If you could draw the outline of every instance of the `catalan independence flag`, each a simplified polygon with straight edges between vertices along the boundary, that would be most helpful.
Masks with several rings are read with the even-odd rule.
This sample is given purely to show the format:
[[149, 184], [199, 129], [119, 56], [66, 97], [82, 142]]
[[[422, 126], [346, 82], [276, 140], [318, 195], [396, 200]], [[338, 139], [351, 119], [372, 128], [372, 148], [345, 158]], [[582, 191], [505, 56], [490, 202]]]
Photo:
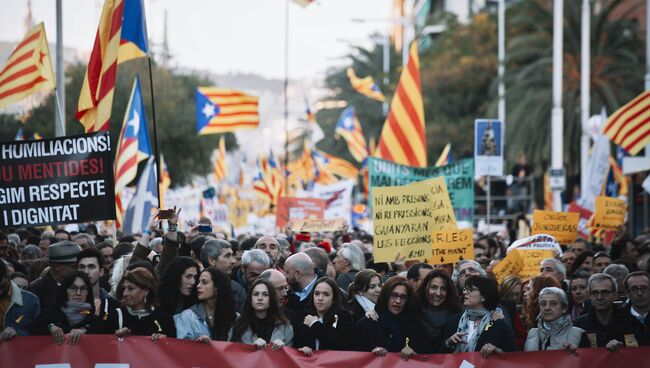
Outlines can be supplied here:
[[424, 110], [421, 89], [417, 43], [413, 42], [410, 47], [408, 63], [402, 72], [396, 92], [393, 97], [388, 116], [384, 124], [375, 154], [374, 156], [405, 165], [423, 167], [427, 166], [426, 153]]
[[353, 107], [347, 107], [342, 113], [337, 123], [335, 131], [336, 134], [342, 136], [345, 140], [352, 155], [358, 162], [362, 162], [368, 155], [368, 150], [365, 138], [364, 138], [361, 126]]
[[213, 171], [216, 181], [219, 182], [223, 180], [227, 175], [227, 167], [225, 161], [225, 141], [223, 135], [220, 139], [218, 149], [216, 162], [215, 162]]
[[144, 6], [143, 0], [124, 0], [124, 12], [118, 58], [118, 63], [122, 63], [129, 60], [148, 56], [148, 39]]
[[49, 50], [43, 23], [40, 23], [32, 28], [27, 34], [23, 40], [18, 44], [9, 57], [5, 66], [0, 72], [0, 108], [7, 106], [37, 92], [44, 90], [50, 90], [55, 88], [55, 82]]
[[324, 165], [330, 172], [343, 178], [352, 179], [356, 179], [359, 174], [359, 169], [353, 164], [345, 160], [314, 148], [314, 153], [324, 158]]
[[258, 97], [248, 95], [236, 90], [211, 87], [198, 87], [195, 94], [196, 104], [197, 131], [199, 135], [213, 134], [233, 131], [248, 128], [257, 128], [259, 124]]
[[361, 94], [365, 96], [382, 102], [385, 101], [385, 97], [381, 91], [378, 86], [374, 81], [372, 77], [368, 76], [364, 78], [358, 78], [353, 68], [351, 67], [347, 69], [347, 74], [351, 84], [354, 89]]
[[450, 151], [451, 147], [451, 143], [447, 143], [442, 152], [435, 165], [437, 167], [445, 166], [451, 163], [452, 158], [451, 157], [451, 153]]
[[105, 131], [109, 129], [114, 90], [117, 70], [117, 62], [121, 35], [124, 6], [123, 0], [105, 0], [93, 48], [91, 53], [78, 102], [76, 117], [84, 127], [86, 132]]
[[612, 114], [606, 122], [603, 128], [604, 134], [610, 138], [610, 140], [620, 146], [632, 155], [635, 155], [650, 142], [650, 91], [645, 91], [630, 102], [622, 107]]

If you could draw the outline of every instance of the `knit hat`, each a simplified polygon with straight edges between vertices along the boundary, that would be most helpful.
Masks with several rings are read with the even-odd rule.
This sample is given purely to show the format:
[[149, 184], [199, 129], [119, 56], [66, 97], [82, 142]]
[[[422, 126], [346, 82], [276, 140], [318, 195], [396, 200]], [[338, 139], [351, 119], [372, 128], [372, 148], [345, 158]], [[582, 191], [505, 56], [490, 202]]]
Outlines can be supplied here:
[[48, 255], [49, 262], [54, 263], [77, 263], [77, 255], [80, 253], [81, 249], [75, 242], [64, 240], [53, 244], [49, 245], [48, 250], [49, 257]]
[[323, 248], [328, 254], [331, 253], [331, 247], [330, 243], [326, 241], [322, 241], [317, 244], [317, 246]]

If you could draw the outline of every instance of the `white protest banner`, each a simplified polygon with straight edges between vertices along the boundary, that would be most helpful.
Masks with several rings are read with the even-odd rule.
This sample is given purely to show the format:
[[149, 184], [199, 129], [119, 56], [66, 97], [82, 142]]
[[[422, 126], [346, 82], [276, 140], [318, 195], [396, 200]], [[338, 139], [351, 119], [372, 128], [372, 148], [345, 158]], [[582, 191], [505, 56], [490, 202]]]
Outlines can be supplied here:
[[329, 219], [342, 218], [349, 224], [351, 223], [352, 201], [352, 190], [354, 186], [354, 180], [343, 180], [333, 184], [325, 185], [315, 184], [311, 191], [302, 191], [298, 193], [298, 197], [306, 197], [324, 199], [326, 203], [324, 214], [324, 219]]
[[538, 234], [523, 238], [518, 240], [511, 244], [507, 249], [507, 253], [515, 249], [526, 250], [552, 250], [557, 256], [562, 255], [562, 250], [559, 243], [555, 239], [553, 236], [546, 234]]

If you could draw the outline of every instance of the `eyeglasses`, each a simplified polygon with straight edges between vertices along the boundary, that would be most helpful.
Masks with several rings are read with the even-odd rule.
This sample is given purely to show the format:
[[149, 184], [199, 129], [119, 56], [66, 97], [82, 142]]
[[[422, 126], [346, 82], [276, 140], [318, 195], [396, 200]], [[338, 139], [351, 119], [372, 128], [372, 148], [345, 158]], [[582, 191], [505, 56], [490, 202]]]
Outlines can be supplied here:
[[649, 291], [647, 290], [650, 290], [647, 286], [634, 286], [629, 288], [629, 291], [632, 292], [636, 293], [640, 292], [644, 293]]
[[613, 295], [613, 291], [609, 290], [591, 290], [590, 293], [591, 295], [596, 296], [605, 297], [609, 297], [612, 293]]
[[407, 294], [391, 293], [390, 296], [391, 299], [400, 299], [406, 301], [407, 301], [409, 297]]
[[79, 294], [87, 293], [88, 291], [88, 290], [86, 286], [78, 287], [71, 286], [67, 288], [67, 292], [68, 291], [74, 294], [80, 293]]

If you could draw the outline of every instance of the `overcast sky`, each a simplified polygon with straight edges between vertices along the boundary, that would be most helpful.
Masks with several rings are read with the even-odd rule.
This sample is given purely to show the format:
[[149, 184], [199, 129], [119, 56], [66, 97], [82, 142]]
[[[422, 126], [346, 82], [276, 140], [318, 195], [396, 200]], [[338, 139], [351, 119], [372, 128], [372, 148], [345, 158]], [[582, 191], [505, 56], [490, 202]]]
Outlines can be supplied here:
[[[207, 69], [216, 73], [240, 72], [254, 73], [273, 78], [284, 78], [285, 6], [287, 0], [145, 0], [145, 5], [150, 39], [155, 43], [162, 43], [164, 11], [168, 10], [168, 25], [169, 45], [173, 58], [173, 65], [199, 69]], [[346, 54], [349, 50], [349, 43], [369, 45], [368, 36], [374, 32], [386, 33], [389, 27], [387, 19], [390, 15], [391, 0], [319, 0], [305, 9], [290, 1], [289, 8], [289, 74], [292, 79], [310, 78], [322, 75], [328, 66], [346, 62], [336, 58]], [[64, 45], [82, 51], [91, 51], [103, 0], [63, 0]], [[3, 10], [0, 14], [0, 41], [18, 41], [25, 35], [24, 19], [27, 13], [27, 0], [3, 0]], [[32, 0], [32, 14], [35, 22], [44, 21], [49, 41], [54, 44], [56, 37], [55, 0]], [[364, 18], [373, 20], [363, 23], [350, 22], [351, 18]]]

